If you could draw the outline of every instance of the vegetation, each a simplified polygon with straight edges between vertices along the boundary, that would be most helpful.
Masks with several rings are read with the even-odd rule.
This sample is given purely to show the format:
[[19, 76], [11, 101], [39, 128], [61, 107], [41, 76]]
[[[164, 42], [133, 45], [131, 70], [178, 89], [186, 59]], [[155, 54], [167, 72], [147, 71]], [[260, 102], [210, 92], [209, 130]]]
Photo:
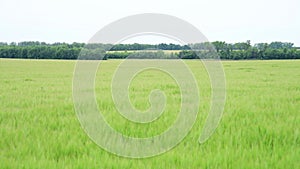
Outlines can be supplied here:
[[[292, 60], [280, 61], [276, 60], [266, 61], [223, 61], [227, 84], [227, 99], [223, 118], [217, 130], [205, 144], [198, 144], [198, 139], [209, 110], [211, 93], [209, 78], [203, 65], [199, 61], [191, 60], [185, 60], [197, 79], [199, 86], [201, 104], [198, 117], [194, 126], [186, 138], [176, 147], [170, 151], [159, 156], [145, 159], [129, 159], [116, 156], [98, 147], [83, 131], [76, 117], [73, 106], [72, 95], [72, 80], [75, 61], [57, 60], [34, 60], [0, 59], [0, 136], [0, 157], [1, 161], [0, 168], [122, 168], [126, 169], [143, 168], [154, 168], [158, 169], [173, 168], [268, 168], [276, 169], [300, 168], [300, 132], [299, 128], [300, 120], [299, 112], [300, 106], [300, 89], [299, 85], [300, 69], [300, 60]], [[130, 87], [130, 99], [137, 109], [144, 110], [149, 107], [148, 97], [151, 90], [157, 88], [163, 90], [167, 98], [167, 104], [163, 116], [153, 123], [147, 124], [138, 124], [127, 121], [116, 110], [110, 94], [112, 75], [122, 60], [101, 61], [95, 84], [97, 102], [102, 114], [113, 128], [126, 135], [138, 137], [146, 137], [155, 135], [167, 129], [175, 119], [180, 107], [180, 93], [175, 81], [170, 77], [162, 72], [153, 70], [145, 71], [137, 75], [133, 80]]]
[[[115, 45], [107, 44], [95, 44], [73, 43], [72, 44], [62, 43], [47, 44], [43, 42], [25, 42], [6, 44], [8, 43], [0, 43], [0, 58], [14, 58], [37, 59], [77, 59], [79, 55], [85, 59], [123, 59], [128, 57], [131, 58], [149, 58], [172, 59], [180, 58], [183, 59], [195, 59], [200, 57], [203, 58], [218, 58], [231, 60], [254, 59], [264, 60], [273, 59], [300, 59], [300, 51], [291, 43], [277, 42], [273, 42], [269, 44], [265, 43], [259, 43], [252, 46], [250, 41], [240, 43], [230, 44], [225, 42], [218, 41], [210, 43], [202, 43], [186, 45], [183, 46], [175, 44], [164, 44], [164, 43], [156, 45], [144, 44], [119, 44]], [[113, 52], [104, 52], [108, 50]], [[164, 51], [163, 53], [157, 50]], [[165, 52], [166, 51], [172, 51], [170, 52]]]

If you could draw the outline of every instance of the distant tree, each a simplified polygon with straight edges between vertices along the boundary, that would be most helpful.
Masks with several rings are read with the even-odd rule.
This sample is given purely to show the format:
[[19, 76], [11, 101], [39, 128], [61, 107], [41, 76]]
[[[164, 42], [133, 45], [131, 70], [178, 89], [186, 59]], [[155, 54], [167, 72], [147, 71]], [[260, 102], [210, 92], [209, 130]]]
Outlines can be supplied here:
[[[187, 45], [169, 44], [163, 43], [155, 45], [151, 44], [118, 44], [114, 45], [110, 44], [93, 43], [91, 44], [77, 43], [75, 42], [71, 44], [65, 43], [58, 43], [48, 44], [44, 42], [32, 41], [19, 42], [18, 44], [14, 42], [8, 44], [0, 41], [0, 58], [19, 58], [42, 59], [77, 59], [80, 53], [81, 58], [78, 59], [111, 59], [109, 58], [122, 59], [126, 58], [133, 53], [125, 51], [133, 50], [137, 52], [132, 56], [139, 58], [171, 58], [194, 59], [198, 58], [209, 59], [218, 59], [219, 57], [222, 59], [236, 59], [234, 60], [243, 59], [300, 59], [300, 51], [295, 47], [293, 43], [285, 42], [273, 42], [269, 44], [265, 43], [258, 43], [251, 47], [251, 42], [249, 41], [239, 43], [231, 44], [222, 41], [197, 43]], [[155, 51], [150, 51], [149, 53], [149, 49], [156, 50], [158, 49], [165, 50], [182, 50], [178, 53], [166, 53], [162, 51], [157, 52]], [[108, 49], [117, 50], [117, 52], [105, 53]], [[192, 49], [197, 51], [190, 50]]]
[[17, 46], [17, 43], [16, 42], [12, 42], [11, 41], [10, 46]]
[[286, 48], [290, 49], [293, 48], [294, 43], [293, 45], [293, 43], [283, 42], [273, 42], [269, 44], [269, 48], [276, 49], [282, 49]]
[[217, 52], [219, 52], [225, 50], [227, 46], [225, 42], [221, 41], [214, 41], [216, 42], [212, 42], [212, 43], [214, 46]]
[[5, 42], [0, 42], [0, 46], [6, 46], [9, 45]]
[[237, 50], [246, 50], [250, 48], [251, 46], [249, 39], [247, 42], [235, 43], [233, 46], [234, 49]]

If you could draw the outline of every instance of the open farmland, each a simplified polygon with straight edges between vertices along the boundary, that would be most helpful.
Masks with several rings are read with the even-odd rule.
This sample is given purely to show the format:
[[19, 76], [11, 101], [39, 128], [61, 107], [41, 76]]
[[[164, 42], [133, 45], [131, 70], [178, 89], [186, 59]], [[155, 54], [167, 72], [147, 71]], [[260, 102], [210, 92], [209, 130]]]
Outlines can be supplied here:
[[[0, 59], [0, 168], [121, 168], [213, 168], [300, 168], [300, 114], [300, 60], [240, 61], [222, 61], [226, 75], [227, 99], [222, 120], [216, 131], [208, 141], [203, 144], [197, 143], [210, 107], [211, 90], [208, 76], [205, 69], [199, 60], [185, 60], [194, 74], [198, 82], [201, 101], [197, 120], [188, 136], [176, 147], [170, 151], [158, 156], [144, 159], [130, 159], [117, 156], [107, 152], [96, 145], [85, 133], [82, 129], [74, 111], [72, 95], [72, 82], [74, 67], [77, 61], [51, 60], [24, 60]], [[150, 137], [165, 131], [175, 119], [180, 106], [180, 92], [174, 80], [166, 74], [159, 71], [151, 70], [140, 73], [133, 80], [129, 89], [131, 102], [137, 109], [145, 110], [149, 107], [148, 96], [152, 89], [158, 88], [164, 91], [168, 101], [163, 116], [153, 123], [145, 124], [136, 124], [128, 121], [118, 114], [111, 96], [110, 84], [114, 71], [122, 60], [107, 60], [102, 62], [97, 74], [95, 91], [98, 105], [104, 116], [111, 126], [125, 135], [137, 137]]]

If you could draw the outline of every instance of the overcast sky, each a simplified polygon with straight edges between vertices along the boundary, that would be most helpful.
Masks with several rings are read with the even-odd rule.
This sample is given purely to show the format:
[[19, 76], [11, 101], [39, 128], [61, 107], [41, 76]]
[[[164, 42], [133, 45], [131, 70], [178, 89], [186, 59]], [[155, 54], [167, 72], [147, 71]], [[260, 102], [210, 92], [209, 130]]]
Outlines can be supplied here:
[[[300, 47], [300, 4], [299, 0], [250, 0], [246, 1], [242, 0], [184, 0], [180, 1], [174, 0], [151, 0], [147, 1], [139, 0], [82, 0], [78, 1], [74, 0], [0, 0], [0, 41], [5, 42], [35, 41], [56, 42], [86, 42], [99, 30], [104, 26], [116, 20], [126, 16], [142, 13], [160, 13], [172, 15], [183, 19], [197, 27], [210, 41], [220, 40], [230, 42], [239, 42], [249, 40], [253, 43], [279, 41], [292, 42]], [[159, 41], [164, 39], [155, 39], [153, 42]], [[138, 38], [138, 42], [143, 41]]]

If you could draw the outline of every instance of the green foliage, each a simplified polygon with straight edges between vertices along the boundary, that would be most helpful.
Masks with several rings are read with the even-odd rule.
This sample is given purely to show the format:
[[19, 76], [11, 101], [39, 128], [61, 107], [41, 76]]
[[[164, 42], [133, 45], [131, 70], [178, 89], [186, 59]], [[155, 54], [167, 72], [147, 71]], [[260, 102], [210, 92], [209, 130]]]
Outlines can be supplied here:
[[[252, 46], [249, 40], [248, 41], [239, 43], [231, 44], [222, 41], [218, 41], [210, 43], [208, 42], [185, 45], [182, 46], [177, 44], [164, 44], [164, 43], [156, 45], [146, 44], [115, 44], [117, 45], [94, 43], [90, 44], [78, 43], [66, 44], [68, 43], [61, 43], [47, 44], [44, 42], [32, 42], [34, 41], [15, 43], [13, 42], [9, 44], [5, 43], [0, 43], [0, 58], [13, 58], [36, 59], [87, 59], [91, 60], [122, 59], [129, 57], [130, 58], [145, 58], [174, 59], [178, 58], [185, 59], [191, 59], [204, 58], [202, 59], [215, 58], [236, 60], [253, 59], [300, 59], [300, 51], [293, 47], [293, 43], [279, 42], [273, 42], [269, 44], [265, 43], [259, 43]], [[177, 50], [181, 50], [181, 52], [172, 52]], [[164, 51], [170, 51], [172, 53], [166, 52], [161, 52]], [[109, 50], [114, 52], [104, 52]]]
[[[212, 58], [207, 55], [203, 55], [203, 53], [211, 53], [211, 55], [219, 55], [219, 58], [224, 60], [228, 59], [233, 60], [250, 60], [254, 59], [258, 60], [279, 59], [300, 59], [300, 51], [293, 47], [293, 43], [273, 42], [269, 44], [265, 43], [259, 43], [252, 46], [251, 45], [250, 41], [244, 42], [242, 43], [228, 44], [225, 42], [217, 41], [210, 44], [208, 43], [195, 44], [191, 45], [193, 49], [197, 52], [191, 51], [181, 51], [178, 56], [183, 59], [192, 59], [201, 58], [205, 59], [207, 58]], [[215, 48], [214, 52], [211, 48]], [[217, 57], [212, 57], [215, 58]]]

